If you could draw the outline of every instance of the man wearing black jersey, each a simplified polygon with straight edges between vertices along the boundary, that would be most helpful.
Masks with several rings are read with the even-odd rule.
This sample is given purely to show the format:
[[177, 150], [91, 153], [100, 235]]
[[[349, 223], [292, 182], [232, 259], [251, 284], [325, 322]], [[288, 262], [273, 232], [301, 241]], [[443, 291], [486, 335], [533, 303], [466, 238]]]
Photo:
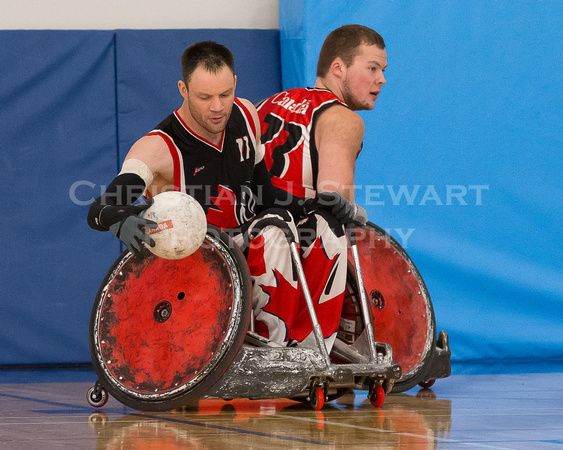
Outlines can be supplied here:
[[[222, 229], [239, 229], [248, 224], [259, 214], [273, 207], [284, 207], [276, 213], [296, 232], [292, 214], [298, 221], [303, 214], [303, 200], [273, 186], [263, 158], [264, 153], [260, 141], [260, 124], [256, 110], [249, 100], [235, 98], [236, 79], [232, 54], [227, 48], [214, 42], [207, 41], [194, 44], [186, 49], [182, 56], [183, 79], [178, 82], [179, 91], [183, 99], [182, 105], [147, 134], [134, 143], [126, 157], [120, 173], [110, 184], [104, 194], [93, 202], [88, 213], [88, 223], [92, 228], [102, 231], [110, 230], [135, 254], [140, 255], [143, 245], [154, 245], [153, 240], [142, 230], [156, 227], [156, 223], [138, 216], [148, 205], [133, 204], [144, 194], [149, 199], [162, 192], [175, 190], [186, 192], [198, 200], [204, 209], [208, 222]], [[252, 253], [254, 263], [258, 254], [276, 269], [267, 273], [267, 278], [275, 281], [277, 273], [293, 273], [289, 248], [282, 233], [270, 226], [265, 228], [253, 242]], [[341, 196], [325, 193], [325, 207], [340, 220], [348, 220], [351, 214], [351, 204]], [[284, 300], [281, 288], [275, 296], [278, 301]], [[282, 336], [279, 342], [287, 342], [287, 337]]]
[[226, 47], [209, 41], [191, 45], [182, 55], [183, 79], [178, 82], [179, 91], [183, 99], [183, 104], [152, 131], [135, 142], [126, 156], [121, 172], [100, 198], [95, 200], [89, 211], [88, 221], [93, 228], [104, 231], [110, 229], [135, 253], [141, 249], [141, 242], [150, 243], [150, 238], [141, 231], [141, 226], [154, 227], [152, 223], [136, 216], [145, 206], [130, 206], [143, 194], [149, 199], [162, 192], [174, 190], [187, 192], [198, 200], [205, 210], [208, 222], [223, 229], [240, 227], [254, 216], [252, 200], [247, 193], [257, 184], [266, 185], [265, 196], [268, 204], [273, 204], [276, 192], [270, 189], [269, 177], [262, 161], [263, 153], [255, 138], [259, 135], [259, 123], [255, 109], [249, 100], [235, 98], [236, 79], [232, 54]]

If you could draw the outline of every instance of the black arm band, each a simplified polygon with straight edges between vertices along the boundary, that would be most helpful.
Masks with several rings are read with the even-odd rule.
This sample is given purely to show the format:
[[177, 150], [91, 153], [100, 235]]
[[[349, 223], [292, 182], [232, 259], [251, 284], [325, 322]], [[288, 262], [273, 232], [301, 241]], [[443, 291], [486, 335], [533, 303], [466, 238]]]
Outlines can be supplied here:
[[139, 175], [132, 173], [124, 173], [117, 176], [110, 184], [102, 195], [94, 200], [90, 207], [88, 214], [87, 221], [91, 228], [101, 231], [107, 231], [112, 222], [111, 217], [102, 222], [101, 218], [102, 212], [107, 207], [132, 205], [143, 194], [146, 187], [144, 180]]
[[259, 214], [263, 211], [274, 207], [281, 208], [289, 211], [297, 222], [305, 215], [304, 205], [307, 199], [306, 198], [298, 197], [284, 190], [273, 185], [271, 181], [271, 176], [263, 159], [255, 168], [252, 186], [252, 190], [257, 198], [256, 213]]

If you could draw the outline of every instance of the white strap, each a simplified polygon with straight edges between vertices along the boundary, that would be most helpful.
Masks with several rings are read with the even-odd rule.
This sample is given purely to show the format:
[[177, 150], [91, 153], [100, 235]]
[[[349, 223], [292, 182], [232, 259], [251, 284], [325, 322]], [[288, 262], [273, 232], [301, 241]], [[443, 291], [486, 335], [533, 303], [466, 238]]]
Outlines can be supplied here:
[[118, 175], [125, 173], [132, 173], [136, 174], [142, 178], [145, 183], [146, 187], [148, 188], [152, 182], [154, 177], [153, 173], [145, 163], [141, 160], [131, 158], [133, 159], [126, 159], [123, 164], [121, 171]]

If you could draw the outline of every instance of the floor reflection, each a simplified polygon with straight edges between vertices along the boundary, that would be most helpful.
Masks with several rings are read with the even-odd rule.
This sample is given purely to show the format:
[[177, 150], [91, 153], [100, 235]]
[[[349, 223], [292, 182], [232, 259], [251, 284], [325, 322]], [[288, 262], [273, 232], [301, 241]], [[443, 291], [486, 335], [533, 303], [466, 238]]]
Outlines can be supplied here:
[[367, 392], [356, 391], [345, 395], [325, 405], [321, 411], [313, 411], [309, 405], [286, 399], [266, 400], [235, 399], [230, 401], [215, 399], [202, 400], [179, 410], [164, 413], [132, 412], [115, 419], [102, 412], [95, 412], [89, 416], [89, 426], [94, 429], [97, 437], [97, 448], [102, 449], [128, 448], [133, 449], [165, 449], [250, 448], [286, 447], [297, 448], [307, 448], [313, 445], [338, 446], [352, 443], [359, 447], [364, 446], [383, 445], [387, 448], [437, 448], [439, 441], [448, 440], [451, 427], [451, 400], [437, 399], [432, 389], [425, 389], [411, 395], [401, 394], [388, 396], [382, 408], [374, 408], [367, 399]]

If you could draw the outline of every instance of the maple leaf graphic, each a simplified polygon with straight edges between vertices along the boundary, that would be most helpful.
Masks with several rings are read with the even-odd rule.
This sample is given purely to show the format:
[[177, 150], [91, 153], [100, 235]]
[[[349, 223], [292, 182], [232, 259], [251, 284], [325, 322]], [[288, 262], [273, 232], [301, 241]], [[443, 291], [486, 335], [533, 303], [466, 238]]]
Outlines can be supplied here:
[[240, 225], [236, 217], [236, 206], [237, 200], [234, 192], [230, 189], [219, 184], [218, 189], [218, 193], [217, 197], [210, 197], [210, 199], [213, 203], [214, 207], [210, 206], [206, 217], [208, 222], [209, 223], [222, 229], [229, 228], [234, 228]]
[[[341, 292], [333, 292], [334, 281], [338, 267], [337, 256], [330, 258], [326, 254], [321, 240], [317, 238], [311, 251], [303, 262], [305, 275], [318, 321], [325, 337], [332, 335], [337, 329], [341, 313], [344, 294], [343, 288], [338, 290]], [[302, 341], [312, 332], [312, 322], [300, 284], [296, 289], [284, 278], [280, 272], [275, 271], [277, 286], [262, 286], [263, 291], [269, 295], [271, 301], [264, 307], [264, 311], [275, 315], [286, 323], [289, 340]]]

